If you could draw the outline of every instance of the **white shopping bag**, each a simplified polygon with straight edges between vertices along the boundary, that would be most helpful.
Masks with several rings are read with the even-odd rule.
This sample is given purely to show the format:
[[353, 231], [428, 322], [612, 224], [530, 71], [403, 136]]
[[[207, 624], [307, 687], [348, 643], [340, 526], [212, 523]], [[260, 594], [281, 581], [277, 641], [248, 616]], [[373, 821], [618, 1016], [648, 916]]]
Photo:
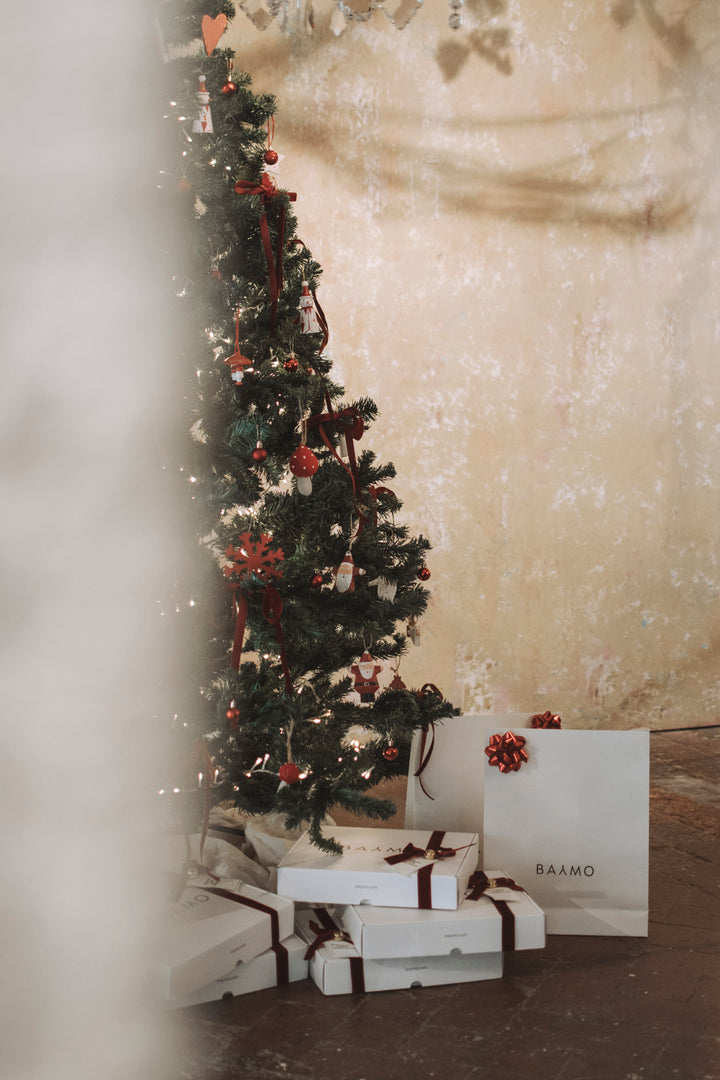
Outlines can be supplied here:
[[516, 771], [502, 772], [485, 758], [484, 865], [500, 865], [546, 912], [548, 934], [647, 936], [648, 929], [649, 763], [649, 732], [641, 731], [532, 730], [522, 731], [528, 760]]
[[412, 829], [443, 829], [464, 832], [477, 832], [480, 839], [480, 851], [482, 857], [483, 799], [486, 756], [483, 751], [492, 733], [530, 727], [532, 713], [483, 713], [453, 716], [436, 723], [423, 740], [421, 732], [416, 732], [412, 743], [406, 802], [405, 827]]

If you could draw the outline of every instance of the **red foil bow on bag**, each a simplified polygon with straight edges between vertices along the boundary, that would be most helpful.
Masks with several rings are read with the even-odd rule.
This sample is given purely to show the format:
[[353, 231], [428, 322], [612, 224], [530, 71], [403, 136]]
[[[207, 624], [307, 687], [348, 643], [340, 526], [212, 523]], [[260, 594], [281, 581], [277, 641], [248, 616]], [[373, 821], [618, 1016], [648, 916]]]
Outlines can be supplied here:
[[490, 765], [497, 766], [502, 773], [519, 770], [523, 763], [528, 761], [527, 752], [523, 749], [526, 739], [509, 731], [501, 735], [495, 734], [490, 737], [489, 743], [484, 752], [488, 756]]
[[542, 714], [536, 714], [531, 717], [530, 723], [532, 728], [551, 729], [559, 729], [561, 726], [561, 719], [559, 715], [552, 714], [549, 710]]

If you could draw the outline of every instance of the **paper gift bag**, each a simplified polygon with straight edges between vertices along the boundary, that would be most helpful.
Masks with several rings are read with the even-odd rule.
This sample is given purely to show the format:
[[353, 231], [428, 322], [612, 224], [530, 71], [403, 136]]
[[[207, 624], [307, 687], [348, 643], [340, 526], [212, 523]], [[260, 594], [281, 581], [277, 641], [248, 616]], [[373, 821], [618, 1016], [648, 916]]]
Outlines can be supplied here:
[[486, 865], [498, 864], [529, 892], [546, 913], [548, 934], [647, 936], [648, 928], [649, 732], [645, 731], [524, 730], [526, 760], [518, 769], [505, 772], [485, 761], [484, 856]]
[[530, 727], [532, 713], [483, 713], [449, 717], [428, 730], [424, 740], [421, 732], [416, 732], [412, 743], [406, 802], [405, 827], [412, 829], [430, 829], [438, 827], [460, 831], [478, 832], [482, 854], [483, 804], [485, 749], [490, 735], [495, 732]]

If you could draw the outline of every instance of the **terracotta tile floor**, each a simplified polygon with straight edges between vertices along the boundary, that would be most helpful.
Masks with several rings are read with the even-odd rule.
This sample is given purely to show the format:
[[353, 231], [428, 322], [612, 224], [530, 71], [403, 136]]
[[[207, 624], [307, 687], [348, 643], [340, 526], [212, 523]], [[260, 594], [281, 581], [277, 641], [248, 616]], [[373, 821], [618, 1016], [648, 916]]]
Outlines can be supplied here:
[[[550, 937], [544, 951], [507, 954], [504, 979], [484, 983], [327, 998], [310, 981], [164, 1015], [158, 1020], [166, 1055], [155, 1076], [177, 1080], [407, 1080], [519, 1080], [720, 1080], [720, 916], [718, 868], [720, 864], [720, 729], [651, 735], [651, 830], [650, 931], [648, 939]], [[405, 799], [400, 785], [392, 793], [402, 806]]]

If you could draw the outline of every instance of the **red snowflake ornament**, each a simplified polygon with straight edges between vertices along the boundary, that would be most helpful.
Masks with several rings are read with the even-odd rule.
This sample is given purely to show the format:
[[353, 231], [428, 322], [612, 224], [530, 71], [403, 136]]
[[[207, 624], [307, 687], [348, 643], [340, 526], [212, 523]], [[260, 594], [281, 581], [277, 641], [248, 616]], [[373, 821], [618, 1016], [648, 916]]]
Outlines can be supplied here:
[[240, 578], [254, 576], [264, 581], [282, 577], [282, 570], [278, 565], [284, 558], [284, 552], [280, 549], [271, 549], [272, 537], [263, 534], [259, 541], [253, 541], [249, 532], [245, 532], [239, 536], [240, 547], [228, 546], [225, 551], [226, 556], [233, 561], [231, 565], [223, 567], [223, 574], [228, 578], [233, 577]]

